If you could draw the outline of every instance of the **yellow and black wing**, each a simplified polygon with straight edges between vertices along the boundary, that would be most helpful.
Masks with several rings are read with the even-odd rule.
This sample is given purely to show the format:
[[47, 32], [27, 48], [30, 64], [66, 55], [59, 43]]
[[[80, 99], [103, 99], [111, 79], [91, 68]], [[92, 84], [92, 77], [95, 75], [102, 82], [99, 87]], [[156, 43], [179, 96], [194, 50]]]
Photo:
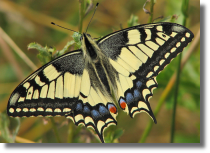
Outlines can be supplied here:
[[102, 142], [104, 142], [103, 133], [105, 127], [112, 124], [116, 124], [117, 107], [113, 103], [111, 99], [95, 86], [99, 84], [96, 76], [92, 72], [91, 78], [89, 73], [93, 71], [88, 69], [88, 66], [85, 66], [85, 59], [83, 54], [81, 50], [77, 50], [66, 54], [48, 63], [42, 67], [32, 74], [21, 83], [13, 92], [10, 97], [9, 102], [7, 108], [7, 112], [9, 116], [15, 117], [48, 116], [46, 117], [55, 116], [64, 116], [68, 118], [71, 118], [76, 125], [83, 124], [87, 127], [91, 127], [95, 130], [99, 137]]
[[118, 76], [116, 77], [117, 91], [118, 102], [120, 107], [128, 113], [132, 118], [137, 113], [141, 112], [145, 112], [149, 114], [156, 124], [155, 116], [154, 116], [149, 103], [149, 99], [153, 95], [152, 90], [158, 87], [156, 77], [165, 67], [174, 58], [187, 46], [189, 42], [191, 42], [194, 36], [192, 32], [186, 28], [180, 25], [173, 23], [155, 23], [153, 24], [149, 24], [136, 26], [129, 28], [121, 30], [106, 36], [98, 41], [97, 43], [102, 52], [108, 57], [109, 57], [109, 61], [118, 73]]

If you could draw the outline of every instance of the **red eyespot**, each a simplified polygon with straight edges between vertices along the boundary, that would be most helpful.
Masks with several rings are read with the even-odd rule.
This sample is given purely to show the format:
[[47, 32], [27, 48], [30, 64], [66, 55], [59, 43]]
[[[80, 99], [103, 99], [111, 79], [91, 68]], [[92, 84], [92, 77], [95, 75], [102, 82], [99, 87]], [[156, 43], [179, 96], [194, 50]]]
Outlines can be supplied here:
[[116, 114], [117, 113], [117, 109], [116, 108], [113, 104], [109, 104], [108, 107], [109, 111], [112, 113]]
[[122, 98], [120, 98], [119, 104], [122, 109], [124, 110], [125, 109], [127, 105], [124, 99]]
[[124, 109], [125, 109], [126, 105], [126, 102], [125, 101], [121, 101], [120, 104], [121, 108]]

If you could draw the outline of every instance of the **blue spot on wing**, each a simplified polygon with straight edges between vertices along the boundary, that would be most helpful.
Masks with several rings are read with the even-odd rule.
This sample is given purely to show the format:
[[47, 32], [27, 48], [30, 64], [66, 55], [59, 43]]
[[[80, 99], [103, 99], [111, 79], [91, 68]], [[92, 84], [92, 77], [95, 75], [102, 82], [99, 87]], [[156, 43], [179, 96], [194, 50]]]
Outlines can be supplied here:
[[140, 97], [140, 93], [136, 88], [134, 91], [134, 95], [135, 99], [136, 97]]
[[106, 107], [105, 107], [101, 105], [99, 107], [99, 112], [101, 115], [105, 115], [109, 114], [109, 112]]
[[129, 104], [133, 102], [134, 100], [134, 98], [132, 94], [131, 93], [127, 93], [126, 97], [126, 101], [128, 105]]
[[140, 99], [141, 95], [141, 94], [136, 88], [134, 91], [134, 98], [136, 101]]
[[82, 111], [82, 104], [80, 103], [78, 103], [76, 107], [77, 112], [78, 111]]
[[101, 117], [100, 113], [98, 111], [94, 110], [91, 111], [92, 118], [96, 120], [97, 118]]
[[136, 86], [139, 90], [142, 85], [142, 82], [141, 81], [137, 81], [136, 84]]
[[90, 108], [89, 110], [88, 106], [84, 106], [84, 108], [83, 112], [87, 114], [90, 114]]

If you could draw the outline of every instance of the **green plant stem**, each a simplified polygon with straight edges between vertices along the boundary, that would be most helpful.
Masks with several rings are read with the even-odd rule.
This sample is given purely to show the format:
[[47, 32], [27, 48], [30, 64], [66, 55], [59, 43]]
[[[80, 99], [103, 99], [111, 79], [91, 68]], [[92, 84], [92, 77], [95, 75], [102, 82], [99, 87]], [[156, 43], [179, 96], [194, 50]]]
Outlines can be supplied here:
[[[154, 116], [158, 116], [156, 115], [158, 114], [160, 110], [162, 105], [163, 105], [164, 102], [167, 97], [167, 96], [170, 91], [172, 85], [173, 87], [174, 77], [172, 77], [172, 78], [169, 82], [167, 86], [163, 92], [154, 111]], [[150, 120], [148, 124], [147, 125], [147, 126], [144, 131], [140, 140], [139, 139], [139, 143], [144, 143], [152, 128], [153, 124], [154, 124], [152, 120]]]
[[177, 74], [176, 79], [177, 77], [175, 85], [174, 99], [173, 108], [172, 116], [171, 129], [171, 135], [170, 142], [173, 143], [174, 141], [175, 125], [176, 110], [177, 104], [178, 91], [179, 87], [180, 77], [180, 71], [181, 73], [180, 68], [180, 66], [182, 54], [180, 52], [180, 54], [178, 58], [179, 62], [178, 60]]
[[152, 23], [153, 19], [153, 12], [154, 4], [154, 0], [150, 0], [150, 17], [148, 23]]
[[[177, 74], [175, 86], [174, 98], [173, 109], [172, 116], [171, 129], [171, 133], [170, 142], [173, 143], [174, 143], [175, 127], [176, 112], [177, 104], [177, 100], [179, 87], [180, 79], [180, 74], [181, 70], [180, 69], [181, 63], [182, 53], [180, 53], [179, 58], [177, 69]], [[183, 22], [183, 26], [186, 26], [187, 13], [188, 9], [189, 0], [183, 0], [182, 7], [182, 12], [184, 16]]]
[[79, 33], [82, 33], [83, 23], [83, 21], [85, 13], [86, 4], [86, 0], [80, 0], [79, 9], [79, 17], [80, 15], [79, 20]]
[[74, 136], [73, 129], [73, 123], [71, 122], [69, 122], [69, 127], [68, 134], [68, 138], [67, 143], [72, 143], [73, 137]]
[[50, 117], [52, 125], [52, 127], [55, 133], [56, 138], [59, 144], [60, 143], [61, 143], [58, 132], [57, 128], [55, 124], [54, 118], [52, 117]]

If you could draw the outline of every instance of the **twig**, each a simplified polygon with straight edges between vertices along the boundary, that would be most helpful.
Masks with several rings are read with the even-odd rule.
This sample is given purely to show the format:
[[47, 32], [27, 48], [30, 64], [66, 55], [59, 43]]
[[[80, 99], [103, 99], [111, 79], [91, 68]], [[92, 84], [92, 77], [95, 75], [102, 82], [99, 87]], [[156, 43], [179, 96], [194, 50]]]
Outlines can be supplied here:
[[25, 63], [33, 70], [35, 71], [37, 68], [36, 66], [24, 53], [14, 42], [3, 30], [0, 26], [0, 35], [7, 43], [8, 44], [9, 44], [12, 49], [13, 47], [13, 49], [17, 54], [18, 55], [22, 58]]
[[[153, 17], [153, 12], [154, 4], [155, 4], [154, 0], [147, 0], [143, 8], [145, 12], [149, 14], [150, 16], [148, 23], [152, 23]], [[150, 2], [150, 11], [147, 12], [145, 8], [144, 8], [147, 2]]]
[[22, 81], [24, 78], [23, 72], [18, 63], [13, 55], [12, 51], [11, 50], [4, 40], [2, 38], [0, 34], [0, 45], [2, 49], [2, 51], [5, 56], [9, 62], [10, 63], [11, 63], [13, 69], [18, 79], [18, 80]]
[[[15, 141], [18, 143], [35, 143], [35, 142], [21, 137], [17, 136], [16, 135]], [[0, 137], [1, 135], [1, 130], [0, 132]]]

